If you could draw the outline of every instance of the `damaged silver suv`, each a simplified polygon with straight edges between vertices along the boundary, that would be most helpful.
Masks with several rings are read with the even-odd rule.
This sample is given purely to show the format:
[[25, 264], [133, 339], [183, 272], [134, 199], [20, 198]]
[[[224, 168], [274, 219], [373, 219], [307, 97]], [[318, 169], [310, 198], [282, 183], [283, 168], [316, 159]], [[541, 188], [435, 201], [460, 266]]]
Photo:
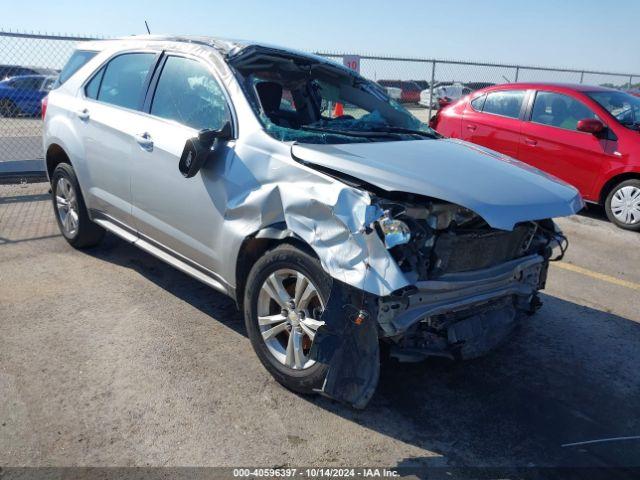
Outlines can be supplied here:
[[385, 89], [342, 66], [316, 56], [271, 46], [206, 38], [143, 36], [81, 44], [61, 74], [61, 85], [50, 93], [44, 105], [44, 146], [55, 214], [63, 235], [74, 248], [96, 246], [107, 230], [235, 299], [244, 313], [248, 335], [260, 361], [279, 382], [296, 392], [319, 392], [357, 407], [365, 407], [378, 382], [381, 343], [400, 361], [419, 361], [431, 355], [462, 359], [480, 356], [504, 340], [520, 320], [540, 307], [537, 292], [544, 287], [549, 260], [565, 251], [566, 240], [550, 218], [576, 213], [584, 204], [575, 189], [515, 160], [461, 141], [443, 139], [386, 94]]

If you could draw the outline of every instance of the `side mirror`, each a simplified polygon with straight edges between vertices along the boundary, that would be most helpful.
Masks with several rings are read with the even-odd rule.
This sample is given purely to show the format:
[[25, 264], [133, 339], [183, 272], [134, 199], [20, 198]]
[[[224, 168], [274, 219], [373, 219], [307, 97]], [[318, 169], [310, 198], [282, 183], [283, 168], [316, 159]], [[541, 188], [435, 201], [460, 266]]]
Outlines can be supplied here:
[[185, 178], [190, 178], [196, 175], [202, 167], [207, 159], [210, 153], [216, 149], [218, 142], [229, 140], [231, 137], [231, 124], [227, 121], [220, 130], [216, 130], [206, 129], [199, 132], [198, 136], [187, 140], [182, 154], [178, 166], [181, 173]]
[[605, 129], [605, 125], [601, 121], [597, 119], [583, 119], [578, 121], [577, 126], [577, 130], [583, 132], [594, 134], [600, 133]]

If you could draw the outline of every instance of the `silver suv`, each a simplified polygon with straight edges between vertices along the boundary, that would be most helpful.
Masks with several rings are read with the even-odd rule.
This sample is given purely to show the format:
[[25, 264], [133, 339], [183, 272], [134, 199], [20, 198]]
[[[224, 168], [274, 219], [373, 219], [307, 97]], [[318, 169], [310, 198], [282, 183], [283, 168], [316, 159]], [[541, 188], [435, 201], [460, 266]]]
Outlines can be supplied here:
[[313, 55], [270, 46], [207, 38], [146, 36], [84, 43], [73, 55], [44, 104], [44, 146], [56, 217], [65, 239], [76, 248], [95, 246], [107, 230], [236, 300], [244, 315], [248, 335], [260, 361], [279, 382], [300, 393], [319, 392], [357, 407], [364, 407], [376, 389], [381, 349], [401, 361], [418, 361], [433, 355], [461, 359], [480, 356], [504, 340], [520, 319], [539, 308], [538, 290], [544, 287], [549, 260], [566, 249], [566, 240], [550, 218], [576, 213], [584, 204], [575, 189], [515, 160], [455, 139], [443, 139], [385, 93], [384, 88], [335, 63]]

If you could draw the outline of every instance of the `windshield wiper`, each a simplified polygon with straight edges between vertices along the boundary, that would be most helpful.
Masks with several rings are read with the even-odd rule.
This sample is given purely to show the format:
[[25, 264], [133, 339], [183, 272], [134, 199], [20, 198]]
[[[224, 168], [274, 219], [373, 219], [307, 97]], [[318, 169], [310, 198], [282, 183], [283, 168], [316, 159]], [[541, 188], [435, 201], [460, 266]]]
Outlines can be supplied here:
[[342, 130], [330, 129], [321, 127], [301, 126], [300, 129], [302, 130], [341, 135], [364, 138], [389, 138], [400, 139], [402, 138], [399, 132], [373, 131], [360, 131]]

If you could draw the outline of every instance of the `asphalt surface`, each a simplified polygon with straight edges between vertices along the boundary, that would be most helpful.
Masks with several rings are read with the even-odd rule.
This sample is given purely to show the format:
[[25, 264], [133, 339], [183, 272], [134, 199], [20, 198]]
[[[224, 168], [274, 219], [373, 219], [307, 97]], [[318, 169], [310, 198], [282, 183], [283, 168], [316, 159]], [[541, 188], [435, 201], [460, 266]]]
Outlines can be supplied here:
[[383, 366], [379, 387], [367, 410], [357, 412], [324, 398], [299, 396], [284, 389], [267, 374], [252, 351], [238, 312], [227, 298], [109, 234], [101, 246], [81, 252], [70, 248], [56, 229], [46, 185], [0, 186], [0, 465], [79, 466], [176, 466], [183, 465], [226, 466], [377, 465], [392, 466], [640, 466], [640, 440], [622, 440], [565, 446], [572, 443], [640, 435], [640, 235], [615, 229], [597, 212], [559, 221], [572, 243], [565, 263], [551, 268], [542, 310], [520, 327], [510, 342], [484, 359], [463, 363], [435, 360], [404, 366], [388, 360]]

